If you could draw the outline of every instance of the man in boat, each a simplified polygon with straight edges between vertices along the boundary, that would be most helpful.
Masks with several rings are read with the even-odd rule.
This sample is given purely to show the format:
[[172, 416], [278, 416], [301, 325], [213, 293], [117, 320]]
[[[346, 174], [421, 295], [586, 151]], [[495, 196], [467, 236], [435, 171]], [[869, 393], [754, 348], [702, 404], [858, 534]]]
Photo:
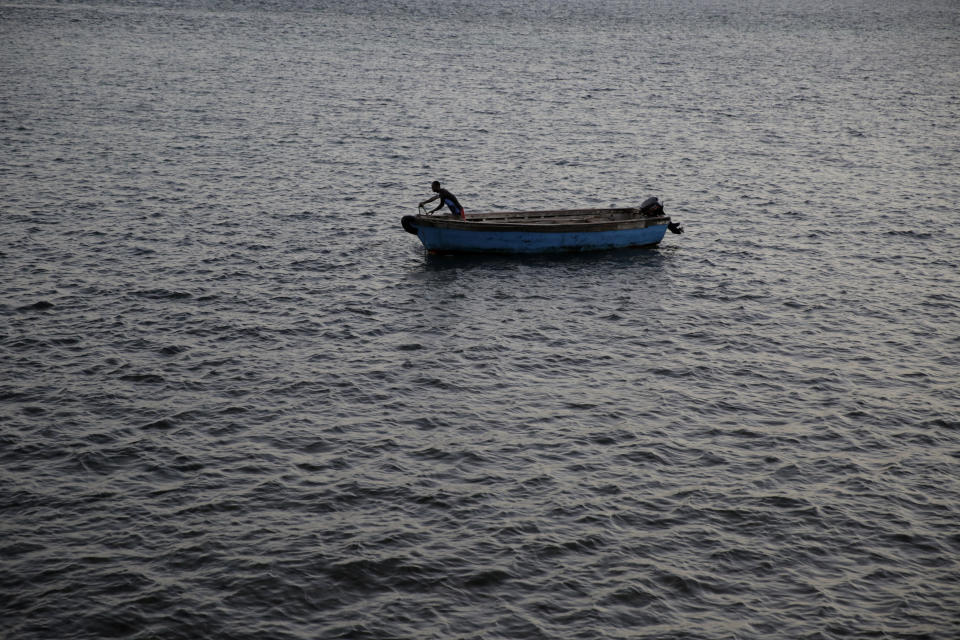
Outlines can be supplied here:
[[455, 196], [447, 190], [441, 187], [440, 181], [434, 181], [431, 185], [432, 190], [436, 195], [420, 203], [419, 206], [422, 207], [435, 200], [439, 199], [440, 201], [436, 208], [428, 213], [433, 213], [445, 206], [449, 208], [451, 215], [465, 219], [465, 213], [463, 208]]

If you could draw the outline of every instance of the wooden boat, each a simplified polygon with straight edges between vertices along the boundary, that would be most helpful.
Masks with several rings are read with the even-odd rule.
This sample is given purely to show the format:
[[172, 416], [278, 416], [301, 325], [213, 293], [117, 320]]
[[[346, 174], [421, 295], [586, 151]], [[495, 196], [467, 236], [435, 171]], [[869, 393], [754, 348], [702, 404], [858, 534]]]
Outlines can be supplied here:
[[417, 236], [428, 251], [439, 253], [528, 253], [577, 252], [658, 245], [668, 229], [675, 233], [683, 233], [682, 227], [664, 214], [662, 205], [656, 197], [647, 199], [640, 207], [628, 208], [555, 210], [523, 212], [522, 211], [468, 214], [463, 218], [447, 215], [406, 215], [400, 221], [406, 231]]

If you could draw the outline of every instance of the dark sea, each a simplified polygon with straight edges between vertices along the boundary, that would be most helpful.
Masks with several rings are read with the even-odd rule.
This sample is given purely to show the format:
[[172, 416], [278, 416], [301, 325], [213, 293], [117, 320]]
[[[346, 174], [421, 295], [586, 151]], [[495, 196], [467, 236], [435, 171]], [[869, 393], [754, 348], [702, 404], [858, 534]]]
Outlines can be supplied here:
[[[943, 639], [960, 638], [960, 6], [956, 0], [278, 0], [24, 1], [0, 3], [0, 633], [3, 640], [622, 639]], [[432, 256], [399, 225], [438, 179], [472, 212], [629, 206], [655, 195], [687, 230], [652, 249], [548, 256]]]

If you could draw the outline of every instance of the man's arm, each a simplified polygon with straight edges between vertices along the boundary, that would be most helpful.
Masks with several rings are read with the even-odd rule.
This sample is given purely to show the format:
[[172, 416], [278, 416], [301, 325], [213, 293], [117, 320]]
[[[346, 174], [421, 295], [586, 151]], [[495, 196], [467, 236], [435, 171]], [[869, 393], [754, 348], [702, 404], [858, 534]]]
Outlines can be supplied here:
[[[422, 207], [427, 204], [440, 197], [439, 194], [437, 194], [430, 198], [419, 203], [419, 206]], [[441, 205], [442, 207], [442, 203], [441, 201]]]

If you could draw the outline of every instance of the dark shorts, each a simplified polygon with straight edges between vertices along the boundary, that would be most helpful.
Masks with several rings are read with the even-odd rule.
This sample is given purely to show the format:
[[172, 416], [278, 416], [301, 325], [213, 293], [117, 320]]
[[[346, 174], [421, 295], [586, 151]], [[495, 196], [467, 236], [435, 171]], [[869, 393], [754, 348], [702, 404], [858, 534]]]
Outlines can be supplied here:
[[463, 218], [465, 218], [465, 213], [463, 208], [458, 206], [454, 203], [450, 201], [445, 201], [446, 206], [450, 209], [451, 215]]

